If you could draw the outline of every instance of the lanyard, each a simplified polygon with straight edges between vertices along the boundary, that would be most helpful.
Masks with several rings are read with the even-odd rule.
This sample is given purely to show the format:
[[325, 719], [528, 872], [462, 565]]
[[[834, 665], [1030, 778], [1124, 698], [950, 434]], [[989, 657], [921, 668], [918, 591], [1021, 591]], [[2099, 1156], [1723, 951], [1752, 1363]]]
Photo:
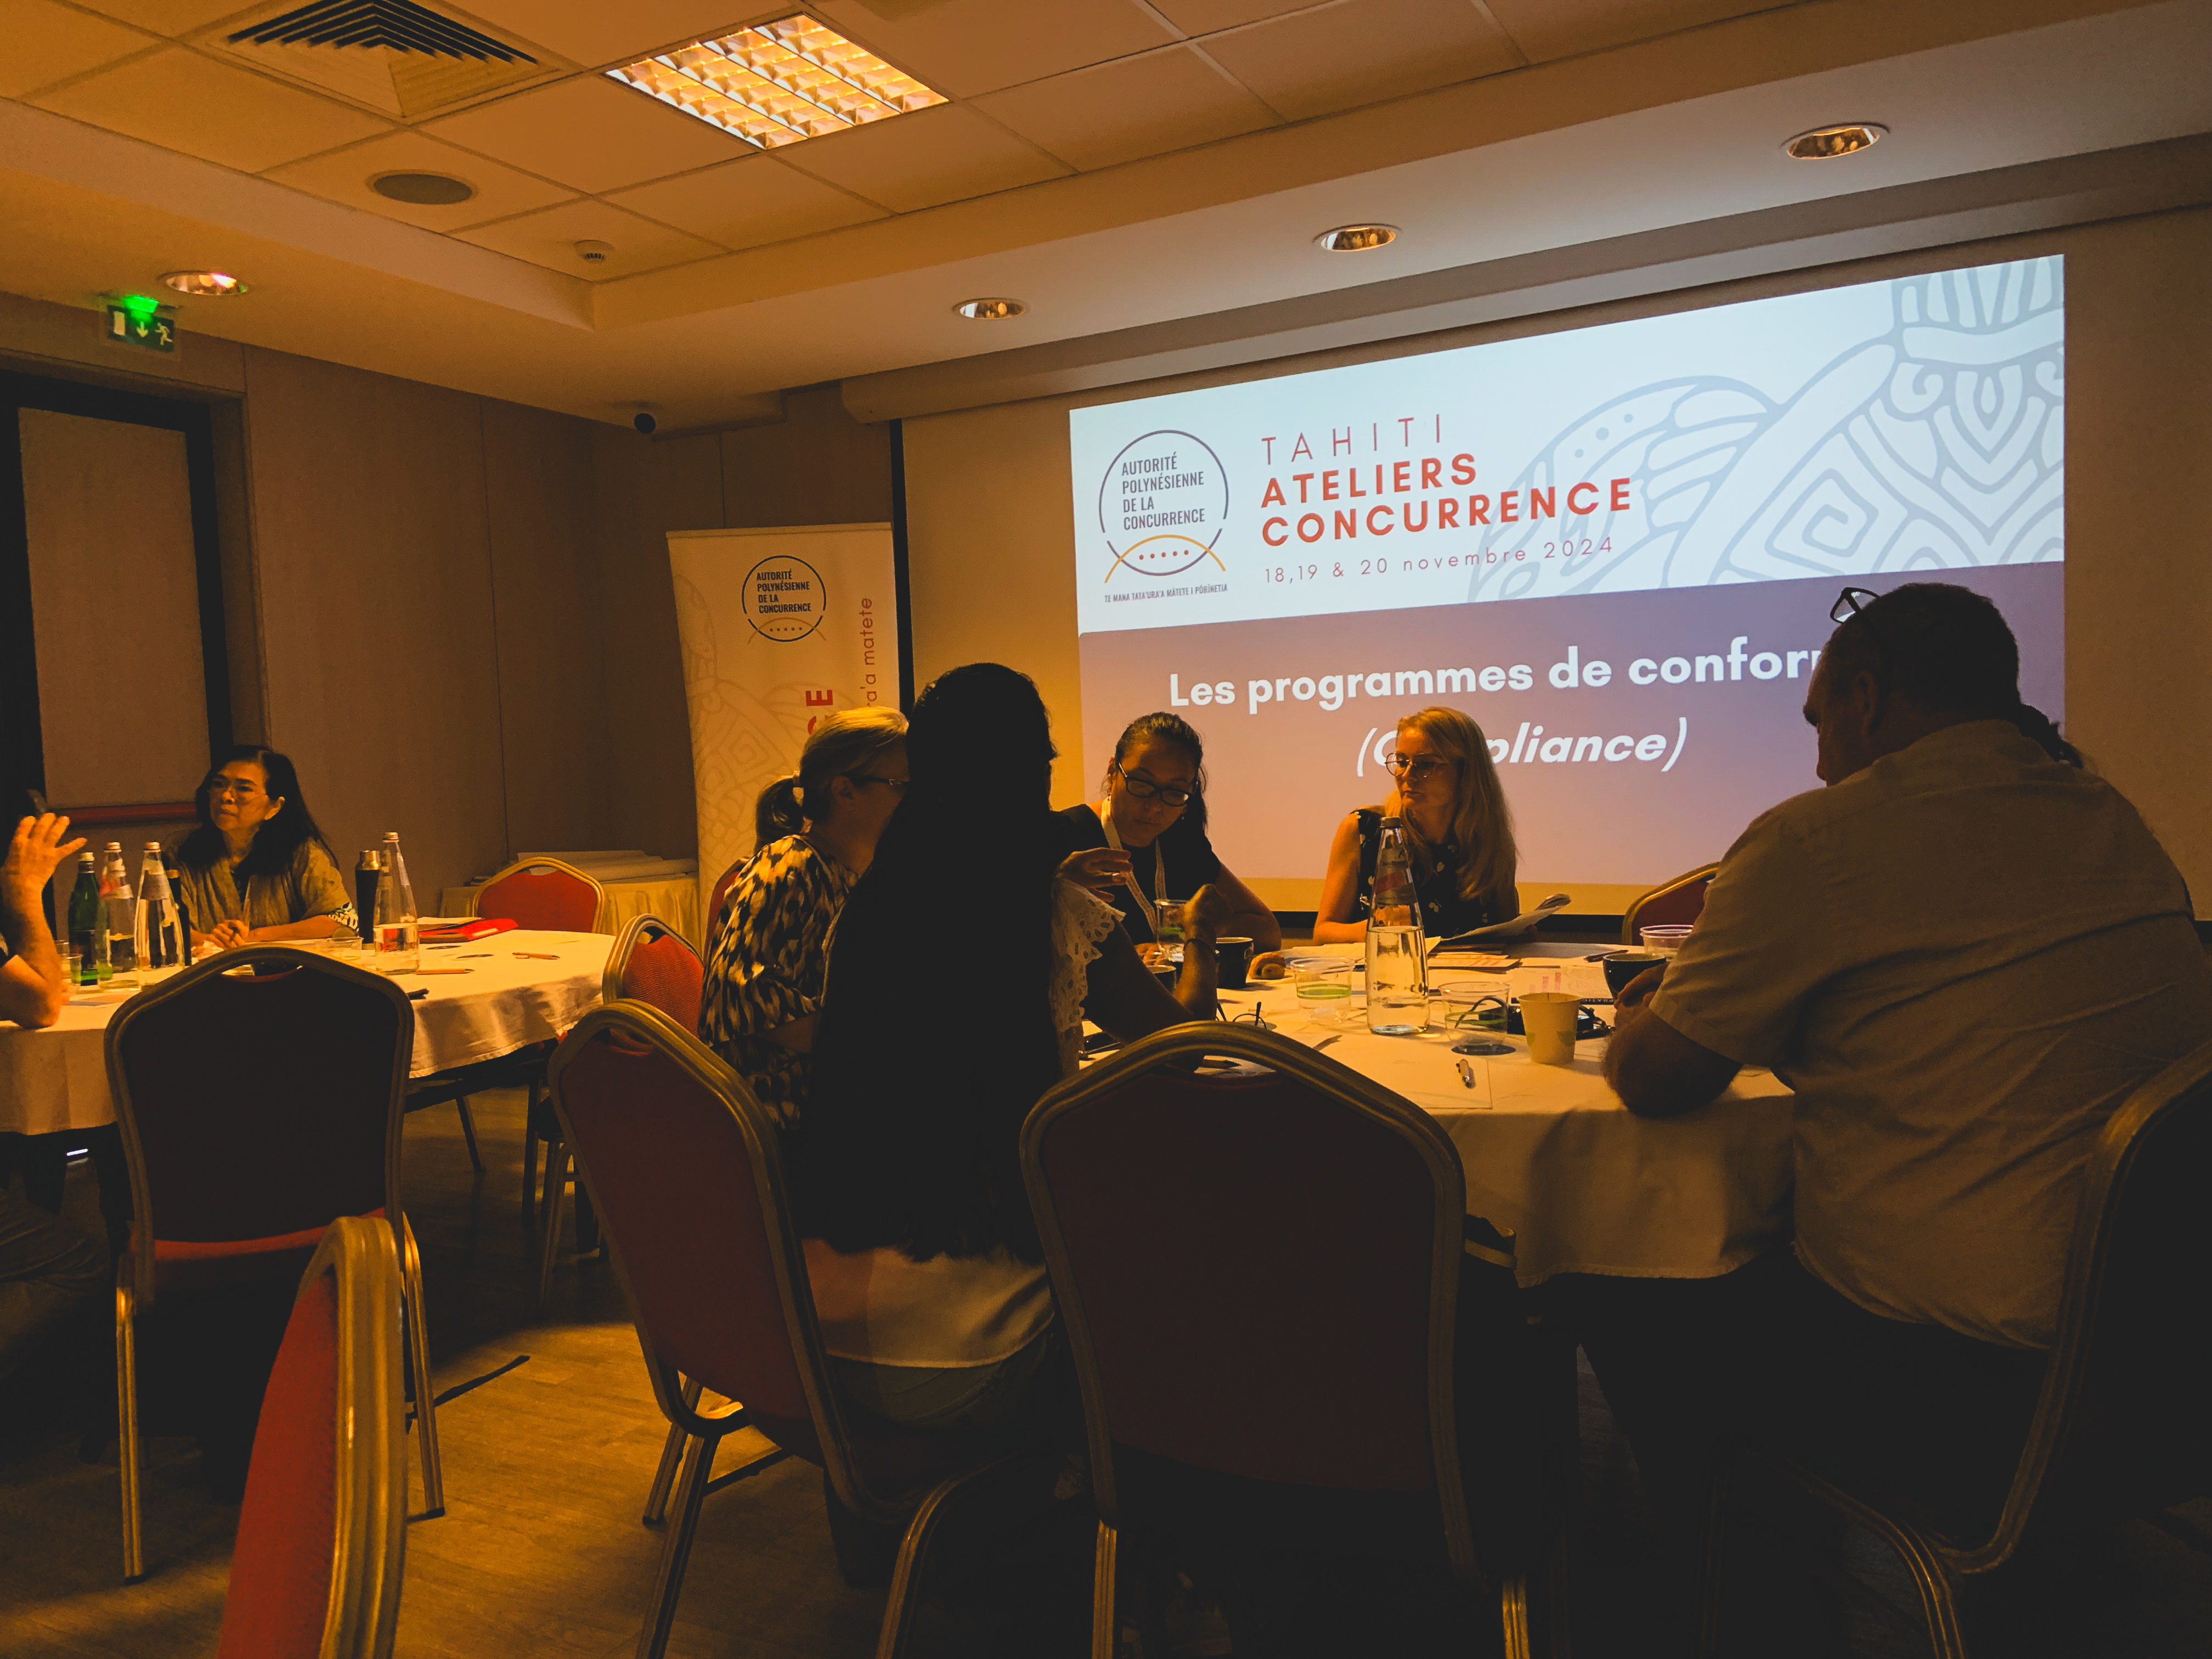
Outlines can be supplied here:
[[[1133, 879], [1133, 873], [1123, 878], [1124, 888], [1134, 897], [1156, 940], [1159, 937], [1158, 910], [1165, 908], [1169, 902], [1164, 876], [1164, 854], [1157, 838], [1153, 843], [1155, 899], [1148, 901]], [[1102, 802], [1097, 812], [1110, 848], [1116, 851], [1126, 851], [1115, 829], [1109, 800]]]

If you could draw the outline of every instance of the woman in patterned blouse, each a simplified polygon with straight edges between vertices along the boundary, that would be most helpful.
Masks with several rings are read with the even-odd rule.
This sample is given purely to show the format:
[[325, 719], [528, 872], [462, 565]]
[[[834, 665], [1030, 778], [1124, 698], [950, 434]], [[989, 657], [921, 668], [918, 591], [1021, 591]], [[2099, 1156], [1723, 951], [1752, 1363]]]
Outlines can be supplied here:
[[700, 1034], [750, 1083], [758, 1098], [787, 1127], [803, 1106], [826, 971], [828, 937], [847, 896], [872, 861], [878, 838], [900, 801], [908, 782], [904, 717], [879, 706], [841, 712], [824, 720], [806, 740], [799, 770], [763, 790], [757, 808], [757, 851], [730, 891], [723, 928], [704, 982]]

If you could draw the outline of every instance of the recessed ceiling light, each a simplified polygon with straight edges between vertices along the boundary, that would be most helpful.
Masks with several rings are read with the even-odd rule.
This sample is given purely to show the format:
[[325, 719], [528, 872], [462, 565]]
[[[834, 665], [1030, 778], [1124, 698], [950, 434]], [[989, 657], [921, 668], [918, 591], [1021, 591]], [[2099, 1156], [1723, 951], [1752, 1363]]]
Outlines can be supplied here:
[[197, 296], [218, 297], [240, 295], [251, 291], [250, 285], [232, 275], [216, 270], [179, 270], [165, 273], [161, 281], [177, 292]]
[[776, 148], [946, 102], [945, 97], [805, 14], [704, 39], [606, 72], [612, 78], [764, 148]]
[[1028, 309], [1024, 302], [1012, 298], [989, 297], [972, 299], [957, 305], [954, 309], [960, 315], [975, 320], [1002, 320], [1022, 315]]
[[395, 172], [378, 175], [369, 180], [371, 189], [389, 199], [414, 205], [438, 206], [453, 205], [468, 201], [477, 193], [474, 186], [459, 179], [435, 173], [416, 172]]
[[1339, 227], [1322, 233], [1316, 238], [1316, 244], [1326, 252], [1359, 252], [1382, 247], [1394, 241], [1399, 234], [1395, 227], [1379, 224], [1357, 224]]
[[1864, 123], [1852, 123], [1824, 127], [1799, 134], [1784, 143], [1784, 151], [1793, 159], [1809, 160], [1832, 159], [1861, 152], [1874, 146], [1888, 131], [1884, 125]]

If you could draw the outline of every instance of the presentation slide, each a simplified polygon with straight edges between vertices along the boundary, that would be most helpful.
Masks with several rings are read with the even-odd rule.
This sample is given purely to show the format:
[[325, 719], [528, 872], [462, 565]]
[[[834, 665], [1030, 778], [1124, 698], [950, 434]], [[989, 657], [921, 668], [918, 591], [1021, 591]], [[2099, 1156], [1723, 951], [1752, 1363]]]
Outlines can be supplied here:
[[2023, 696], [2063, 718], [2063, 264], [2056, 256], [1786, 296], [1074, 410], [1069, 415], [1086, 776], [1103, 776], [1119, 730], [1138, 714], [1172, 708], [1204, 736], [1216, 848], [1248, 879], [1319, 878], [1334, 827], [1348, 809], [1383, 799], [1395, 720], [1431, 703], [1463, 709], [1484, 731], [1514, 812], [1526, 880], [1646, 886], [1719, 857], [1752, 817], [1818, 781], [1803, 700], [1840, 588], [1938, 580], [1974, 587], [1999, 605], [2021, 642]]

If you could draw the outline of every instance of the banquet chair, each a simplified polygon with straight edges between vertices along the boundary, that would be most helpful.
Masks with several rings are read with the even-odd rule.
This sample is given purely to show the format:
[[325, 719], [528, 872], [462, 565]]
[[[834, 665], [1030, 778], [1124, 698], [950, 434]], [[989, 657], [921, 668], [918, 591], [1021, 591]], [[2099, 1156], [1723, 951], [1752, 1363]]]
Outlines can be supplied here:
[[[1501, 1375], [1521, 1369], [1528, 1336], [1506, 1255], [1474, 1239], [1499, 1237], [1467, 1215], [1458, 1153], [1425, 1112], [1346, 1067], [1277, 1034], [1194, 1023], [1156, 1032], [1052, 1089], [1028, 1117], [1021, 1134], [1021, 1165], [1081, 1388], [1097, 1522], [1092, 1659], [1112, 1659], [1116, 1646], [1115, 1565], [1123, 1528], [1188, 1525], [1204, 1510], [1262, 1550], [1310, 1545], [1320, 1526], [1356, 1533], [1366, 1522], [1441, 1559], [1470, 1610], [1480, 1574], [1495, 1580], [1508, 1659], [1529, 1653], [1528, 1577], [1540, 1526], [1540, 1427], [1510, 1392], [1494, 1437], [1463, 1448], [1455, 1414], [1455, 1347], [1479, 1337], [1467, 1357]], [[1208, 1055], [1251, 1062], [1231, 1075], [1194, 1074], [1189, 1064]]]
[[1640, 944], [1638, 929], [1649, 926], [1694, 925], [1702, 913], [1708, 886], [1721, 866], [1712, 863], [1692, 870], [1642, 893], [1629, 904], [1622, 919], [1621, 943], [1631, 947]]
[[416, 1024], [405, 995], [392, 980], [298, 950], [262, 945], [224, 952], [130, 999], [106, 1029], [106, 1060], [130, 1175], [135, 1221], [118, 1266], [115, 1304], [125, 1574], [132, 1582], [143, 1577], [135, 1326], [161, 1292], [294, 1279], [336, 1218], [356, 1215], [385, 1220], [400, 1260], [427, 1514], [444, 1513], [441, 1462], [432, 1403], [419, 1252], [400, 1204], [401, 1121]]
[[[638, 1644], [639, 1659], [659, 1659], [667, 1644], [714, 1455], [724, 1436], [749, 1425], [781, 1448], [825, 1469], [831, 1489], [847, 1509], [878, 1525], [905, 1527], [876, 1651], [884, 1659], [902, 1651], [916, 1601], [915, 1587], [931, 1540], [951, 1502], [994, 1474], [1034, 1462], [1031, 1449], [981, 1457], [949, 1447], [944, 1436], [849, 1422], [831, 1386], [799, 1242], [791, 1219], [776, 1125], [736, 1073], [665, 1013], [642, 1002], [622, 1001], [592, 1010], [565, 1037], [550, 1068], [550, 1094], [584, 1183], [594, 1196], [661, 1411], [688, 1438], [683, 1468], [648, 1616]], [[708, 1391], [727, 1403], [702, 1409]]]
[[711, 963], [717, 948], [732, 889], [752, 860], [753, 855], [749, 854], [732, 864], [716, 879], [709, 894], [704, 924], [704, 958]]
[[584, 933], [595, 932], [605, 895], [601, 883], [584, 872], [556, 860], [534, 858], [509, 865], [476, 890], [471, 914], [480, 917], [512, 919], [519, 929]]
[[408, 1480], [401, 1335], [401, 1278], [389, 1228], [366, 1218], [342, 1217], [331, 1223], [306, 1270], [263, 1401], [231, 1566], [216, 1659], [386, 1659], [393, 1650], [403, 1573]]
[[[602, 1000], [609, 1004], [625, 1000], [648, 1003], [667, 1014], [687, 1031], [696, 1032], [703, 985], [703, 963], [690, 945], [669, 924], [649, 914], [628, 921], [610, 953], [603, 975]], [[565, 1190], [570, 1159], [556, 1119], [539, 1126], [548, 1131], [541, 1211], [544, 1228], [538, 1294], [541, 1303], [546, 1297], [558, 1251]]]
[[[2024, 1447], [1990, 1534], [1964, 1536], [1903, 1493], [1864, 1491], [1835, 1471], [1757, 1454], [1730, 1479], [1730, 1493], [1740, 1496], [1747, 1475], [1761, 1475], [1803, 1494], [1885, 1540], [1911, 1575], [1936, 1659], [1963, 1659], [1969, 1649], [1957, 1610], [1960, 1583], [2005, 1568], [2024, 1544], [2086, 1523], [2136, 1518], [2212, 1492], [2212, 1424], [2192, 1406], [2212, 1383], [2212, 1242], [2201, 1222], [2203, 1175], [2212, 1164], [2212, 1042], [2172, 1064], [2134, 1092], [2104, 1126], [2087, 1165], [2065, 1273], [2057, 1331]], [[1723, 1613], [1721, 1528], [1709, 1534], [1705, 1653], [1718, 1651]]]

